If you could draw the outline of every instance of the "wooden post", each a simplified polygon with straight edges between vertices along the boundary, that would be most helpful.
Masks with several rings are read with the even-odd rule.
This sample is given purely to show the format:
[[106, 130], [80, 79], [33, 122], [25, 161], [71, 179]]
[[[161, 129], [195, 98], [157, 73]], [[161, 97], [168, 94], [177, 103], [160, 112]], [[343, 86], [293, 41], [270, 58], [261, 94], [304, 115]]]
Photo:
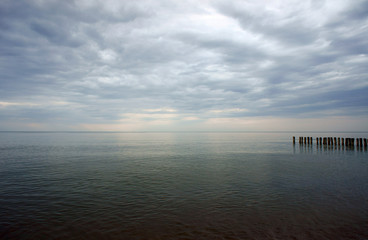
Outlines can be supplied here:
[[343, 147], [344, 145], [344, 138], [340, 139], [343, 141], [341, 143]]
[[309, 146], [310, 143], [310, 137], [307, 137], [307, 142]]
[[312, 145], [313, 143], [313, 137], [310, 137], [310, 141]]
[[315, 144], [319, 145], [319, 138], [317, 137], [316, 139], [317, 143]]
[[322, 145], [322, 137], [320, 137], [320, 145]]
[[295, 136], [293, 136], [293, 144], [295, 144]]
[[306, 137], [304, 137], [304, 144], [306, 144]]
[[340, 146], [340, 137], [338, 137], [338, 146]]
[[334, 137], [334, 144], [336, 147], [337, 143], [337, 139], [338, 138]]
[[363, 142], [361, 137], [359, 140], [360, 147], [363, 147]]
[[367, 147], [367, 140], [368, 139], [364, 138], [364, 147]]
[[329, 147], [331, 143], [331, 140], [329, 136], [327, 140], [328, 142]]

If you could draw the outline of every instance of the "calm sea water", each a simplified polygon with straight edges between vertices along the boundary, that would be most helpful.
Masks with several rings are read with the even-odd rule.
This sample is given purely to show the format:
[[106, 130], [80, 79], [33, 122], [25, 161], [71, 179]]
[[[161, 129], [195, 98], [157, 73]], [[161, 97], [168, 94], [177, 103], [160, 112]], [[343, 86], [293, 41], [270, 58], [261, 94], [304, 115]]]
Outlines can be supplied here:
[[329, 148], [292, 144], [292, 136], [314, 136], [367, 137], [368, 134], [346, 133], [104, 133], [0, 132], [0, 239], [7, 239], [368, 239], [368, 149]]

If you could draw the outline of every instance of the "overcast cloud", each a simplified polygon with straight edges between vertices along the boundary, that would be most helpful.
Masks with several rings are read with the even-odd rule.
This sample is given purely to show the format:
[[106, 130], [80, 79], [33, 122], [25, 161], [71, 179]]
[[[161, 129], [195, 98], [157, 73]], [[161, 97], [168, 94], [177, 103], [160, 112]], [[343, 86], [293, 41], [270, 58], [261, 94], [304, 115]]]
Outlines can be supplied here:
[[46, 0], [1, 0], [0, 8], [0, 130], [120, 130], [124, 131], [151, 130], [368, 130], [368, 0], [324, 0], [301, 1], [297, 0], [263, 1], [234, 0], [202, 1], [142, 0], [138, 1]]

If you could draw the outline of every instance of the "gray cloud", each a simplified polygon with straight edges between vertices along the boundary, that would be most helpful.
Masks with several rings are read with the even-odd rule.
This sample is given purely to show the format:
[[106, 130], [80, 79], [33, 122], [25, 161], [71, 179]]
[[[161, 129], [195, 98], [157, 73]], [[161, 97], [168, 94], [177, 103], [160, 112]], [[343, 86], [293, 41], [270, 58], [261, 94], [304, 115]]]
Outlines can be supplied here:
[[[363, 116], [367, 117], [367, 87], [368, 6], [366, 1], [320, 1], [302, 2], [290, 0], [272, 4], [238, 1], [222, 1], [206, 2], [189, 1], [181, 3], [170, 1], [112, 1], [1, 1], [0, 7], [0, 114], [3, 122], [17, 121], [21, 123], [63, 123], [65, 128], [82, 124], [113, 124], [128, 118], [129, 114], [146, 114], [147, 109], [174, 109], [175, 119], [193, 118], [205, 120], [210, 118], [275, 117]], [[163, 111], [154, 112], [155, 116], [167, 113]], [[8, 125], [2, 124], [0, 129], [6, 130]]]

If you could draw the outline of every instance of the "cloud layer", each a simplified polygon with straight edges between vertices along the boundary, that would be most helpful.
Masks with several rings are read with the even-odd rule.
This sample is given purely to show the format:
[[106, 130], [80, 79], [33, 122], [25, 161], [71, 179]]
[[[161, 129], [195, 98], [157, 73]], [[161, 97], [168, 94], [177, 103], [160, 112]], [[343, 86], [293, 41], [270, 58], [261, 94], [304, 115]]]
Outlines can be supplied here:
[[[35, 0], [19, 1], [3, 0], [0, 5], [0, 130], [167, 130], [288, 130], [320, 130], [317, 120], [337, 122], [330, 130], [367, 130], [368, 102], [368, 1], [295, 1], [195, 1], [144, 0], [140, 1], [49, 1]], [[295, 123], [292, 128], [273, 127], [279, 122], [289, 123], [297, 118], [304, 127]], [[356, 128], [333, 129], [354, 122]], [[316, 126], [305, 127], [312, 118]]]

